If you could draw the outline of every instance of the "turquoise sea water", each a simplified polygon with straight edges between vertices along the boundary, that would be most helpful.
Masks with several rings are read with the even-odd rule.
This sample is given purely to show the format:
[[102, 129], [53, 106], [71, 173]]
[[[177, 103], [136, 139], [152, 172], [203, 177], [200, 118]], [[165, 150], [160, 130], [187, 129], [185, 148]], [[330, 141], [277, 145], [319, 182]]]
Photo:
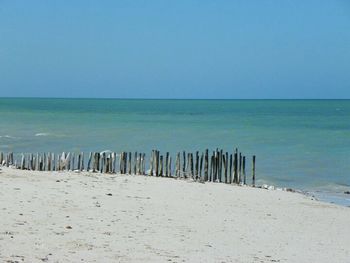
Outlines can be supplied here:
[[149, 156], [150, 151], [155, 148], [164, 151], [170, 151], [173, 155], [178, 151], [191, 151], [220, 148], [232, 152], [234, 147], [238, 147], [247, 156], [249, 165], [247, 169], [249, 175], [251, 157], [254, 153], [257, 157], [257, 180], [259, 184], [271, 184], [282, 187], [290, 187], [314, 193], [320, 198], [350, 206], [350, 195], [345, 195], [344, 191], [350, 191], [350, 100], [126, 100], [96, 99], [0, 99], [0, 151], [26, 152], [99, 151], [105, 150], [122, 151], [143, 151]]

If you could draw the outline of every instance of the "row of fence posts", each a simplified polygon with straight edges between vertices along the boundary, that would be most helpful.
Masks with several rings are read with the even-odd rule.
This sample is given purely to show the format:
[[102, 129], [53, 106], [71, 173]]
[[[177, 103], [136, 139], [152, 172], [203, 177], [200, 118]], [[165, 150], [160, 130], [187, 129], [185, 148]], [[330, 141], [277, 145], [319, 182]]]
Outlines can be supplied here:
[[[232, 154], [218, 149], [211, 152], [207, 149], [203, 152], [196, 151], [195, 153], [177, 152], [175, 160], [174, 170], [172, 170], [172, 158], [167, 151], [164, 157], [158, 150], [152, 150], [149, 165], [149, 170], [146, 172], [146, 154], [136, 152], [133, 154], [130, 152], [122, 152], [119, 154], [110, 151], [98, 152], [90, 152], [88, 156], [87, 166], [85, 168], [84, 156], [83, 152], [77, 154], [68, 152], [69, 153], [56, 154], [52, 153], [22, 154], [19, 163], [14, 157], [14, 153], [6, 153], [0, 152], [0, 164], [4, 166], [14, 166], [19, 169], [26, 170], [49, 171], [87, 171], [105, 173], [111, 173], [130, 174], [182, 178], [191, 178], [194, 180], [204, 182], [214, 182], [243, 184], [247, 184], [246, 167], [246, 157], [236, 148]], [[256, 159], [255, 154], [252, 159], [252, 185], [255, 186], [255, 165]], [[119, 158], [119, 163], [116, 162]]]

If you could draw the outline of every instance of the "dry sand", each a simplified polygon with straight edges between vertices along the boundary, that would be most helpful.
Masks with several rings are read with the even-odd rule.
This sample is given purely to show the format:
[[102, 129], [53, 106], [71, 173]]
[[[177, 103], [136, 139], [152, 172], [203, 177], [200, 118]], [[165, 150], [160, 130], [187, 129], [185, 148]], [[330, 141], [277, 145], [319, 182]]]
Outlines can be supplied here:
[[1, 167], [0, 180], [0, 261], [8, 262], [195, 262], [350, 262], [350, 208], [318, 202], [300, 194], [281, 191], [259, 189], [212, 183], [202, 184], [188, 181], [144, 176], [104, 175], [87, 173], [43, 172], [22, 171]]

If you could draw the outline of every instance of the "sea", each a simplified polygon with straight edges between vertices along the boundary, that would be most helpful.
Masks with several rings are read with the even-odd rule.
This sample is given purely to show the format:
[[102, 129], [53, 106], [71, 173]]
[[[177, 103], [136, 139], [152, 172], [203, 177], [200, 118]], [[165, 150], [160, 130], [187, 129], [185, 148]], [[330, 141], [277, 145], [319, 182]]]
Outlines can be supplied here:
[[314, 196], [320, 200], [350, 206], [350, 195], [344, 192], [350, 191], [350, 100], [183, 100], [119, 99], [60, 99], [38, 98], [0, 98], [0, 152], [26, 153], [47, 152], [83, 152], [110, 150], [118, 152], [145, 152], [148, 158], [152, 149], [157, 149], [164, 153], [168, 151], [172, 156], [181, 151], [191, 152], [220, 149], [232, 153], [236, 147], [247, 159], [247, 176], [250, 183], [252, 155], [256, 155], [256, 184], [261, 185], [272, 185], [282, 188], [292, 188]]

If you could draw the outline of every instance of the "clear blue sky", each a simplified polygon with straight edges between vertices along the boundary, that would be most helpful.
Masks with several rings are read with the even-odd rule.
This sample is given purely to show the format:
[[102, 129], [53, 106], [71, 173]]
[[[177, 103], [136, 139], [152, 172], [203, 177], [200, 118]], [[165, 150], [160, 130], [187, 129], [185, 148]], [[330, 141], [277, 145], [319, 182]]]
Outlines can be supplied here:
[[350, 0], [256, 0], [228, 1], [184, 0], [168, 1], [164, 0], [93, 1], [83, 0], [67, 1], [32, 1], [0, 0], [0, 96], [81, 97], [158, 98], [350, 98]]

